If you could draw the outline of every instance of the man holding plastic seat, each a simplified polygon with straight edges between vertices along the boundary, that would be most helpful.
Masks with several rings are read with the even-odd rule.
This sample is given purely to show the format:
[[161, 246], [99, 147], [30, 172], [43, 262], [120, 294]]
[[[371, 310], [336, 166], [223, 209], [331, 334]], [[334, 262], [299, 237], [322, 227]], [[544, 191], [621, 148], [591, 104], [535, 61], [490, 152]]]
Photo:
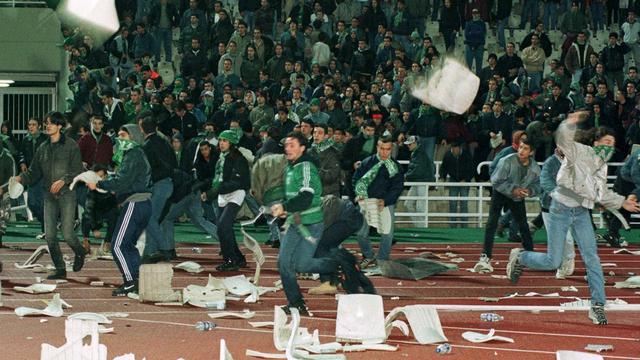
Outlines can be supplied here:
[[353, 180], [355, 187], [356, 200], [361, 201], [361, 207], [367, 199], [377, 199], [377, 211], [384, 214], [388, 212], [388, 219], [381, 215], [380, 228], [386, 227], [381, 223], [390, 222], [388, 232], [378, 228], [378, 232], [381, 236], [379, 252], [376, 258], [374, 254], [369, 236], [369, 225], [366, 220], [367, 216], [365, 214], [365, 222], [356, 236], [364, 257], [361, 263], [361, 268], [365, 268], [376, 264], [377, 260], [385, 261], [389, 259], [393, 237], [395, 205], [403, 190], [403, 175], [399, 163], [391, 158], [392, 144], [391, 138], [381, 138], [377, 143], [377, 153], [363, 160], [354, 173]]

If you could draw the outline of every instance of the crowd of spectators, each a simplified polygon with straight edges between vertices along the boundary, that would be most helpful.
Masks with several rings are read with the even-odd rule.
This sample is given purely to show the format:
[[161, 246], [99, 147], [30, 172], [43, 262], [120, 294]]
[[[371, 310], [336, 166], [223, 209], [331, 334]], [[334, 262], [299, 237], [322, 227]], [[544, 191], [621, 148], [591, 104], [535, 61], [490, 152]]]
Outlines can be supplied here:
[[[272, 0], [210, 1], [143, 0], [117, 3], [122, 27], [106, 44], [96, 44], [80, 29], [63, 28], [64, 46], [69, 55], [69, 85], [74, 95], [68, 107], [73, 120], [67, 135], [77, 139], [91, 131], [90, 116], [103, 118], [106, 133], [135, 122], [136, 116], [150, 110], [158, 125], [159, 132], [172, 143], [179, 167], [190, 172], [200, 159], [198, 143], [207, 141], [216, 160], [217, 136], [227, 129], [237, 133], [240, 147], [252, 162], [269, 153], [282, 153], [281, 139], [291, 131], [299, 131], [316, 146], [325, 193], [354, 197], [352, 176], [362, 160], [376, 152], [376, 139], [391, 137], [393, 159], [410, 161], [404, 168], [405, 182], [488, 180], [488, 172], [474, 173], [478, 163], [492, 159], [501, 149], [512, 146], [512, 132], [523, 129], [534, 146], [536, 160], [543, 161], [554, 151], [553, 131], [569, 112], [585, 108], [591, 115], [581, 127], [609, 126], [616, 132], [616, 161], [626, 158], [632, 144], [639, 142], [637, 94], [640, 80], [636, 66], [640, 60], [639, 24], [635, 13], [640, 1], [597, 0], [569, 1], [456, 0], [286, 1]], [[436, 69], [444, 56], [461, 56], [482, 81], [473, 106], [463, 115], [444, 112], [411, 96], [410, 89]], [[173, 81], [168, 82], [159, 74], [169, 66]], [[523, 38], [512, 38], [518, 29], [530, 29]], [[551, 42], [550, 32], [562, 32], [559, 41]], [[451, 187], [451, 195], [465, 195], [466, 191]], [[592, 42], [593, 36], [607, 37], [609, 41]], [[488, 53], [492, 40], [499, 51]], [[95, 159], [85, 154], [87, 166]], [[436, 173], [435, 161], [443, 161]]]

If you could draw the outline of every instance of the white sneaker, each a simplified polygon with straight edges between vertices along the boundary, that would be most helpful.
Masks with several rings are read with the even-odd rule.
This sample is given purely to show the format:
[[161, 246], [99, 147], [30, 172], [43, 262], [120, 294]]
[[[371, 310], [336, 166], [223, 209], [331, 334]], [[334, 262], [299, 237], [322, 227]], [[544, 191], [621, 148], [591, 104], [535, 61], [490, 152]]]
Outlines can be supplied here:
[[572, 275], [575, 269], [575, 260], [573, 259], [563, 260], [561, 267], [557, 269], [556, 274], [556, 279], [564, 279], [568, 276]]
[[486, 254], [482, 254], [479, 260], [476, 264], [473, 269], [474, 272], [479, 273], [492, 273], [494, 270], [492, 266], [491, 265], [491, 260]]

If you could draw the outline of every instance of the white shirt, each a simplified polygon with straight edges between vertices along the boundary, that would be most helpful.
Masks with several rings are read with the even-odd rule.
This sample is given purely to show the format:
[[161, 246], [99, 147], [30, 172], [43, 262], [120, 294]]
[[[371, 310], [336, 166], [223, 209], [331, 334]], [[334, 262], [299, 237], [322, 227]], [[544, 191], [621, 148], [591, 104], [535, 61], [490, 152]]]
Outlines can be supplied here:
[[640, 28], [640, 24], [637, 20], [632, 24], [626, 22], [622, 24], [621, 28], [624, 33], [623, 41], [629, 45], [633, 45], [638, 43]]

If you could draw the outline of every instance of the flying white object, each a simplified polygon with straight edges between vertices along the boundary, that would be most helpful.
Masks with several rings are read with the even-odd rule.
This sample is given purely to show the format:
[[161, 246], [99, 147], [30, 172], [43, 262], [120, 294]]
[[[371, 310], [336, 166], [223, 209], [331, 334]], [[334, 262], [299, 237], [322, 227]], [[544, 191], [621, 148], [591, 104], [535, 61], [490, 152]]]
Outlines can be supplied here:
[[438, 69], [429, 76], [426, 82], [419, 83], [411, 90], [411, 94], [415, 97], [441, 110], [458, 114], [463, 114], [471, 105], [477, 93], [480, 83], [480, 79], [465, 66], [456, 60], [448, 57], [444, 62], [442, 67]]
[[119, 22], [114, 0], [63, 0], [56, 10], [61, 20], [70, 25], [81, 27], [84, 32], [90, 34], [99, 45], [107, 39], [119, 29]]

